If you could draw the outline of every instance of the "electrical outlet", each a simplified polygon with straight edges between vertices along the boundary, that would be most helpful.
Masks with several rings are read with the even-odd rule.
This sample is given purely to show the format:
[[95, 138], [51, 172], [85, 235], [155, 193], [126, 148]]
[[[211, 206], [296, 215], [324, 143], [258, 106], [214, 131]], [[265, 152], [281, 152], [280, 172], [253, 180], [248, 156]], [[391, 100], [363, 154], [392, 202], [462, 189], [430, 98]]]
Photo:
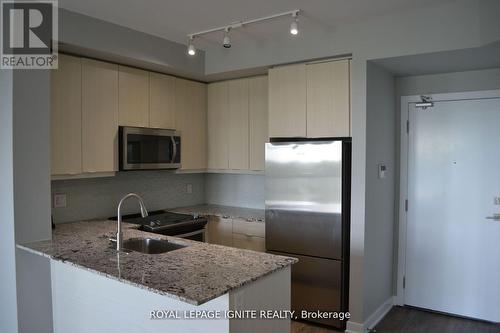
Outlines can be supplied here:
[[188, 194], [192, 194], [193, 192], [193, 188], [192, 184], [187, 184], [186, 187], [186, 193]]
[[53, 199], [53, 207], [56, 208], [66, 208], [67, 206], [66, 194], [54, 194]]
[[495, 197], [494, 200], [494, 204], [496, 205], [500, 205], [500, 197]]

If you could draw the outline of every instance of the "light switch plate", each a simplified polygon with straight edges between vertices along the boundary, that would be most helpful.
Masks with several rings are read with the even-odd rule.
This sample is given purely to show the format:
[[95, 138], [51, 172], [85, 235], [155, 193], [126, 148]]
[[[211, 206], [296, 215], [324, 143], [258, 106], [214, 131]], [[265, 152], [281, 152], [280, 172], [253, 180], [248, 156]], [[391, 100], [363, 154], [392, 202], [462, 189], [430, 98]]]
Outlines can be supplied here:
[[193, 188], [192, 184], [187, 184], [186, 187], [186, 193], [188, 194], [192, 194], [193, 192]]
[[496, 205], [500, 205], [500, 197], [495, 197], [494, 200], [494, 204]]
[[66, 208], [67, 204], [66, 198], [66, 194], [54, 194], [53, 199], [53, 207], [56, 208]]
[[379, 164], [378, 167], [378, 178], [381, 179], [382, 179], [386, 178], [387, 168], [388, 167], [384, 164]]

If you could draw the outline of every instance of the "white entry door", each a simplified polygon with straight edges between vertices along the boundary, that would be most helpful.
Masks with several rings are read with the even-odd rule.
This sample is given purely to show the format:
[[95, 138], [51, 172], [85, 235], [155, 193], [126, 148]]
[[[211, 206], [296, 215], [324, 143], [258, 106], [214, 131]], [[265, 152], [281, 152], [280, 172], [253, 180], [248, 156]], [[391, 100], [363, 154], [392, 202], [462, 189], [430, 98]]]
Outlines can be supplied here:
[[404, 290], [404, 302], [408, 305], [500, 323], [500, 221], [486, 218], [500, 213], [500, 131], [500, 98], [436, 101], [434, 106], [425, 110], [416, 108], [414, 104], [409, 103], [409, 116], [410, 126], [408, 146], [408, 206], [406, 233], [406, 286]]

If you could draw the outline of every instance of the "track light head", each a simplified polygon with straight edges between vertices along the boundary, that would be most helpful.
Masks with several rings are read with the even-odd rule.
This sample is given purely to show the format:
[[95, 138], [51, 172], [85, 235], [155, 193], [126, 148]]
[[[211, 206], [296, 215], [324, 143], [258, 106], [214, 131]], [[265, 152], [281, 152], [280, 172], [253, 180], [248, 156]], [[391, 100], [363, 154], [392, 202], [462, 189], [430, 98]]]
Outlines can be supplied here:
[[224, 31], [223, 46], [225, 48], [229, 48], [231, 47], [230, 32], [230, 27], [226, 27]]
[[195, 36], [190, 36], [189, 38], [187, 51], [188, 55], [193, 56], [196, 54], [196, 49], [193, 43], [194, 37]]
[[293, 35], [298, 35], [299, 32], [298, 27], [298, 12], [294, 12], [292, 15], [293, 20], [292, 21], [290, 25], [290, 34]]

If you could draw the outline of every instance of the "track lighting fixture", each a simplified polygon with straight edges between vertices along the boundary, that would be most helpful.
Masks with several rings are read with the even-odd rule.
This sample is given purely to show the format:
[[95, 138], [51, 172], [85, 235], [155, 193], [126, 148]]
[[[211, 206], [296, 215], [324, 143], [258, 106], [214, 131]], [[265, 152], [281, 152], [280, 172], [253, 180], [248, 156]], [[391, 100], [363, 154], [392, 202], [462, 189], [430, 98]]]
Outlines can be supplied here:
[[230, 48], [232, 44], [231, 43], [230, 32], [232, 29], [244, 27], [244, 26], [281, 17], [292, 15], [293, 20], [290, 25], [290, 32], [292, 35], [296, 35], [299, 33], [298, 26], [298, 15], [301, 9], [297, 9], [291, 11], [275, 14], [268, 16], [249, 20], [245, 21], [237, 21], [225, 26], [210, 29], [194, 33], [188, 35], [188, 42], [187, 51], [188, 55], [193, 56], [196, 54], [196, 49], [193, 43], [194, 38], [198, 36], [212, 33], [220, 31], [224, 31], [223, 44], [224, 48]]
[[230, 32], [231, 27], [226, 27], [224, 31], [223, 46], [225, 48], [229, 48], [231, 47]]
[[189, 36], [188, 45], [187, 51], [188, 55], [193, 56], [196, 54], [196, 49], [193, 43], [194, 40], [194, 36]]
[[290, 25], [290, 34], [295, 35], [297, 35], [299, 31], [298, 28], [298, 12], [294, 12], [293, 14], [292, 12], [292, 19], [293, 19]]

